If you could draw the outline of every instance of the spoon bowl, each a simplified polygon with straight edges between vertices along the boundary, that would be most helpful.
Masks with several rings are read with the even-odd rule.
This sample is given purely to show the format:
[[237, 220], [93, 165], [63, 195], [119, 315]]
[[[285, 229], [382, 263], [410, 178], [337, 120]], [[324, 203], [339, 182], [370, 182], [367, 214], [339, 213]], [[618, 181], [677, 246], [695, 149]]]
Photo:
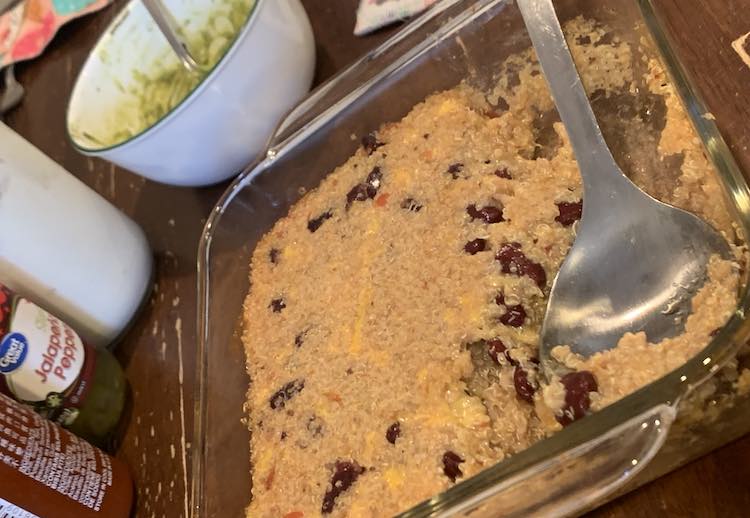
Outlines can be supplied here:
[[614, 347], [625, 333], [643, 331], [652, 343], [683, 332], [693, 296], [706, 281], [708, 265], [712, 257], [731, 258], [731, 251], [726, 239], [708, 224], [694, 215], [656, 200], [641, 190], [625, 176], [615, 161], [602, 135], [573, 61], [551, 0], [518, 0], [518, 5], [562, 121], [568, 134], [583, 179], [583, 214], [576, 230], [576, 238], [552, 285], [541, 333], [540, 358], [546, 374], [552, 374], [562, 368], [551, 356], [552, 348], [566, 344], [574, 352], [586, 357]]
[[653, 199], [622, 175], [607, 194], [586, 198], [575, 241], [553, 282], [542, 330], [541, 360], [549, 364], [551, 349], [558, 345], [569, 345], [572, 351], [585, 357], [615, 346], [625, 333], [644, 331], [649, 341], [655, 343], [682, 332], [691, 309], [691, 300], [707, 278], [707, 266], [712, 256], [728, 258], [732, 255], [727, 241], [707, 223], [690, 213]]

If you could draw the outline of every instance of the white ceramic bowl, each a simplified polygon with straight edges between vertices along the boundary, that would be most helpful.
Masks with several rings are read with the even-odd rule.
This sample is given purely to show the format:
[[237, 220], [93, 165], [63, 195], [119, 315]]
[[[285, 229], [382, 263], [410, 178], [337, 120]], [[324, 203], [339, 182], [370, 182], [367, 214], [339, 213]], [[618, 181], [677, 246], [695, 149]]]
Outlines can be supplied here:
[[[178, 61], [140, 1], [131, 0], [111, 24], [93, 49], [76, 82], [67, 111], [67, 129], [72, 143], [81, 153], [101, 157], [148, 178], [163, 183], [189, 186], [210, 185], [235, 175], [261, 151], [280, 117], [299, 101], [308, 91], [314, 71], [315, 49], [313, 34], [306, 13], [298, 0], [257, 0], [235, 39], [208, 75], [180, 102], [151, 126], [114, 145], [107, 144], [123, 117], [123, 107], [134, 106], [130, 91], [139, 84], [133, 75], [151, 71], [156, 63], [165, 67]], [[180, 24], [195, 24], [210, 18], [228, 0], [166, 0], [166, 5]]]

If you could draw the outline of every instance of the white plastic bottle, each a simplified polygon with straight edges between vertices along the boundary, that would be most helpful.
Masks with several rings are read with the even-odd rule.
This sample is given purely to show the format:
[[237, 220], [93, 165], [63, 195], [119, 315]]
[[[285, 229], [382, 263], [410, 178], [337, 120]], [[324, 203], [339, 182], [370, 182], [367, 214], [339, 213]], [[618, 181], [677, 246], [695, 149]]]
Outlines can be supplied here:
[[0, 123], [0, 282], [38, 301], [71, 325], [90, 343], [106, 347], [127, 326], [149, 290], [152, 270], [152, 255], [144, 234], [136, 224], [108, 202], [5, 125]]

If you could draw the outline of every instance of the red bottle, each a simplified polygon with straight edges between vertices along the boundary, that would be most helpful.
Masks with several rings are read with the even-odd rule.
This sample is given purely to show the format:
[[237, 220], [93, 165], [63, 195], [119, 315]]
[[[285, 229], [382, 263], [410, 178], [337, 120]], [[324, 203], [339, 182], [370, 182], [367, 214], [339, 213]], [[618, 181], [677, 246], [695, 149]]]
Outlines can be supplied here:
[[124, 464], [8, 397], [0, 394], [0, 515], [4, 518], [125, 518], [129, 517], [133, 496], [132, 480]]

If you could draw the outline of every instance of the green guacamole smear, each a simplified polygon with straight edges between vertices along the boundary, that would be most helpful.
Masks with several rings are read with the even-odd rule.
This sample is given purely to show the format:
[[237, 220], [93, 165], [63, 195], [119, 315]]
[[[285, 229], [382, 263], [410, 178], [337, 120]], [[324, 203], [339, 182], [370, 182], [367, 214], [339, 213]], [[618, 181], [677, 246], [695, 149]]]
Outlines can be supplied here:
[[172, 53], [171, 49], [155, 60], [144, 70], [133, 70], [132, 81], [127, 85], [117, 85], [126, 95], [122, 103], [115, 111], [113, 119], [115, 128], [107, 135], [87, 136], [105, 147], [116, 145], [142, 132], [155, 124], [182, 102], [203, 80], [210, 71], [222, 58], [234, 41], [253, 9], [255, 0], [223, 0], [210, 15], [192, 16], [182, 29], [183, 36], [191, 53], [203, 70], [199, 72], [188, 71]]

